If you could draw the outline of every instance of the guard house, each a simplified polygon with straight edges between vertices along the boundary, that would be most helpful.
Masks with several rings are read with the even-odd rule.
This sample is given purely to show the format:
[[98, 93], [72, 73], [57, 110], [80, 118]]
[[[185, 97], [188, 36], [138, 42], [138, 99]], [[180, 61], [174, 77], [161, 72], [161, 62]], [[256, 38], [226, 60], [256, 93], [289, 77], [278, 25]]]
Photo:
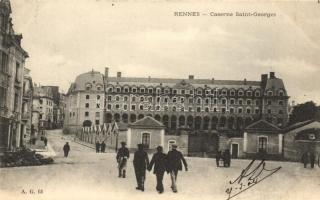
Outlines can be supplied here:
[[278, 127], [262, 119], [252, 124], [245, 128], [243, 140], [243, 150], [245, 157], [249, 158], [253, 158], [257, 156], [259, 158], [276, 159], [281, 159], [283, 151], [283, 137], [282, 130]]

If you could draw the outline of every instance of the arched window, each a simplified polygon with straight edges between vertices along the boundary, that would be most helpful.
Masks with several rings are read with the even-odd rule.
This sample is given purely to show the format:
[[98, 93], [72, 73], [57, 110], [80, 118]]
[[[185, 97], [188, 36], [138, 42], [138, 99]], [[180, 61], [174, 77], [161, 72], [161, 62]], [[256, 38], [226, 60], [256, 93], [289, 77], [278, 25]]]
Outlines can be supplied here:
[[142, 136], [142, 144], [144, 148], [145, 149], [149, 149], [150, 147], [150, 133], [143, 133]]

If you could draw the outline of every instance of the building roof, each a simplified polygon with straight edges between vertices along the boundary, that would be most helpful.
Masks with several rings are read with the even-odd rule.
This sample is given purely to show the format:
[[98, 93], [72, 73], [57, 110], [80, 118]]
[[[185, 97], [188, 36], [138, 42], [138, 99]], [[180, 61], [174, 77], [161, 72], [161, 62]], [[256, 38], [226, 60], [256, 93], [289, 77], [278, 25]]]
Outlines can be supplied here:
[[104, 80], [103, 75], [99, 72], [92, 70], [92, 71], [78, 75], [76, 78], [74, 83], [72, 83], [68, 91], [68, 93], [75, 91], [83, 91], [87, 90], [87, 86], [90, 86], [90, 90], [93, 91], [97, 91], [99, 86], [102, 92], [104, 91]]
[[274, 125], [263, 119], [261, 119], [251, 124], [245, 128], [245, 131], [248, 132], [262, 132], [277, 133], [281, 131], [282, 130], [278, 127]]
[[309, 120], [301, 122], [300, 122], [293, 124], [289, 126], [284, 129], [284, 132], [288, 132], [299, 128], [303, 127], [312, 123], [315, 122], [319, 124], [319, 128], [320, 126], [320, 122], [315, 120]]
[[150, 78], [130, 77], [108, 77], [106, 80], [107, 84], [114, 83], [116, 83], [120, 85], [143, 85], [147, 87], [150, 86], [164, 86], [175, 87], [173, 86], [180, 87], [185, 86], [202, 87], [207, 86], [224, 88], [222, 87], [231, 88], [248, 88], [253, 87], [255, 88], [260, 87], [260, 81], [232, 80], [225, 80], [203, 79], [188, 79], [166, 78], [154, 78], [148, 77]]
[[147, 116], [129, 125], [129, 127], [138, 128], [147, 128], [158, 129], [162, 129], [166, 127], [160, 122], [153, 118], [149, 116]]

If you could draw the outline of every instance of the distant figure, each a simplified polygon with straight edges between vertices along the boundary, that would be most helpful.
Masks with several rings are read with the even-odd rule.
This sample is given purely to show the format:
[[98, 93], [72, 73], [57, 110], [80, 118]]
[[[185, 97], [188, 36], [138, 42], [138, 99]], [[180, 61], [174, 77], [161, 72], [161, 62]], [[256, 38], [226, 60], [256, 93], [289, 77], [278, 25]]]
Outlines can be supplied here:
[[216, 157], [216, 166], [219, 167], [219, 163], [221, 159], [222, 155], [221, 156], [222, 152], [220, 151], [218, 151]]
[[138, 144], [138, 150], [135, 152], [133, 162], [136, 177], [137, 185], [139, 185], [135, 188], [138, 190], [144, 191], [144, 185], [146, 174], [146, 170], [149, 164], [149, 160], [148, 155], [144, 150], [143, 148], [143, 144]]
[[311, 152], [310, 155], [310, 162], [311, 168], [314, 168], [315, 160], [315, 156], [314, 152]]
[[223, 155], [224, 163], [224, 167], [230, 167], [231, 159], [231, 155], [229, 149], [228, 149], [224, 151]]
[[99, 141], [96, 141], [96, 153], [99, 153], [100, 151], [100, 145]]
[[67, 158], [70, 150], [70, 147], [68, 143], [67, 141], [63, 148], [65, 158], [66, 156]]
[[105, 153], [106, 145], [104, 141], [101, 143], [101, 152], [104, 153]]
[[148, 167], [148, 169], [150, 172], [154, 164], [154, 170], [153, 172], [156, 176], [157, 182], [156, 189], [160, 194], [163, 193], [164, 190], [163, 183], [162, 184], [164, 174], [167, 169], [166, 164], [167, 166], [166, 156], [167, 155], [163, 153], [163, 149], [162, 146], [158, 146], [157, 148], [157, 152], [154, 154]]
[[308, 152], [304, 152], [302, 155], [301, 160], [302, 164], [303, 162], [304, 168], [307, 168], [307, 166], [309, 158]]
[[48, 141], [46, 137], [44, 137], [44, 145], [47, 146], [47, 143]]
[[116, 158], [118, 163], [119, 174], [119, 178], [121, 177], [125, 178], [126, 177], [126, 173], [127, 159], [129, 159], [129, 152], [128, 148], [124, 147], [126, 146], [126, 144], [125, 142], [121, 142], [121, 146], [123, 146], [118, 150]]
[[180, 170], [181, 172], [182, 168], [182, 165], [181, 160], [183, 163], [186, 171], [188, 171], [188, 169], [186, 161], [183, 156], [181, 152], [177, 150], [177, 145], [173, 144], [172, 146], [172, 150], [168, 152], [167, 157], [167, 171], [170, 173], [172, 185], [171, 186], [173, 192], [176, 193], [177, 191], [177, 186], [176, 184], [178, 172]]

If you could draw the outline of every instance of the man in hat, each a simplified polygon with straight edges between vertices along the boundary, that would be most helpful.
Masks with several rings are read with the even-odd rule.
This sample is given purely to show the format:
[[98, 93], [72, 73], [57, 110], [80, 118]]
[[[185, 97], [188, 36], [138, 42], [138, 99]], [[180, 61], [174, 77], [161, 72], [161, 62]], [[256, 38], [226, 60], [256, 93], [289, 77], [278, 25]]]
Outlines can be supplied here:
[[169, 172], [170, 173], [172, 185], [171, 186], [173, 192], [175, 193], [177, 192], [177, 188], [176, 184], [178, 172], [180, 170], [181, 172], [182, 168], [182, 165], [181, 160], [183, 163], [186, 171], [188, 171], [188, 167], [186, 161], [183, 156], [181, 152], [177, 150], [177, 145], [173, 144], [172, 147], [171, 151], [168, 152], [167, 159], [167, 172]]
[[157, 182], [156, 189], [160, 194], [163, 193], [164, 190], [163, 183], [162, 184], [164, 174], [167, 169], [166, 166], [166, 154], [163, 153], [163, 149], [162, 146], [158, 146], [157, 148], [157, 152], [154, 154], [148, 167], [148, 169], [150, 172], [154, 164], [154, 170], [153, 172], [156, 176]]
[[138, 150], [135, 152], [133, 162], [135, 173], [138, 187], [137, 185], [136, 189], [139, 190], [144, 191], [144, 184], [146, 173], [146, 168], [148, 167], [149, 163], [149, 159], [147, 154], [144, 150], [143, 148], [143, 144], [138, 144]]
[[64, 157], [68, 157], [69, 151], [70, 151], [70, 147], [68, 142], [65, 142], [67, 143], [63, 146], [64, 156]]
[[126, 176], [126, 171], [127, 159], [129, 159], [129, 152], [128, 148], [124, 147], [126, 146], [126, 144], [125, 142], [121, 142], [121, 148], [118, 150], [116, 158], [118, 163], [119, 173], [119, 178], [123, 177], [124, 179]]

